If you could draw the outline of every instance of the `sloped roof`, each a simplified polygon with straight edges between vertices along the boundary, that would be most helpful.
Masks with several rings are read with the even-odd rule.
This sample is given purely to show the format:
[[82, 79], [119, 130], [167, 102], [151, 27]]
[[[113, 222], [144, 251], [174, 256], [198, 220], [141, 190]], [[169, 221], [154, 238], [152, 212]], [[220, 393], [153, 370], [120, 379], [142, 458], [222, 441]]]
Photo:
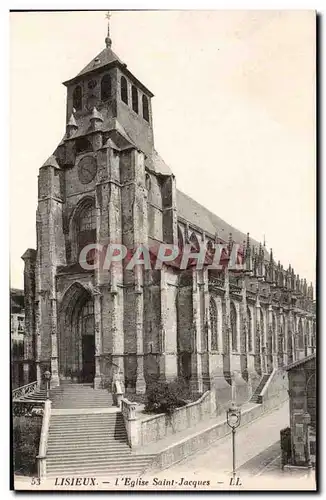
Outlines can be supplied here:
[[316, 358], [316, 353], [313, 353], [313, 354], [304, 358], [298, 360], [292, 363], [285, 367], [285, 370], [288, 371], [299, 366]]
[[117, 61], [123, 64], [119, 57], [114, 53], [110, 47], [104, 49], [95, 57], [78, 73], [78, 77], [96, 69], [103, 67], [109, 64]]
[[[237, 243], [241, 244], [246, 240], [247, 235], [232, 226], [181, 191], [177, 190], [177, 203], [178, 215], [185, 219], [186, 221], [195, 225], [214, 236], [218, 232], [218, 237], [227, 242], [229, 238], [229, 234], [232, 233], [232, 239]], [[251, 246], [259, 246], [259, 242], [251, 238], [250, 239]], [[265, 248], [265, 258], [268, 259], [269, 255]]]

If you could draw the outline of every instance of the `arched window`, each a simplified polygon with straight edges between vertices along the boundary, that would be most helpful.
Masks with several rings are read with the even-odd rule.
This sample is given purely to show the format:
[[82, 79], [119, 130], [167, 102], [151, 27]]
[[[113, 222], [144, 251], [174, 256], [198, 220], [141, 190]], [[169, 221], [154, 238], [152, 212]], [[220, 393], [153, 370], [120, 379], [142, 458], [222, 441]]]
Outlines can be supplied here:
[[146, 180], [145, 178], [146, 187], [147, 191], [150, 191], [151, 187], [151, 179], [150, 174], [146, 173]]
[[143, 95], [142, 98], [142, 102], [143, 118], [147, 121], [149, 122], [149, 109], [148, 100], [147, 96]]
[[217, 351], [218, 349], [218, 328], [217, 313], [217, 309], [215, 301], [211, 296], [209, 307], [210, 316], [211, 332], [211, 350], [213, 351]]
[[81, 137], [77, 139], [75, 145], [76, 154], [80, 154], [86, 152], [92, 152], [93, 150], [91, 142], [86, 138], [85, 137]]
[[253, 351], [252, 332], [252, 316], [249, 307], [247, 307], [247, 323], [248, 341], [248, 351], [251, 352]]
[[233, 352], [238, 350], [237, 339], [237, 313], [234, 305], [231, 301], [230, 308], [230, 314], [231, 330], [232, 344], [232, 348]]
[[123, 75], [121, 78], [121, 100], [127, 104], [128, 104], [128, 94], [127, 81], [125, 77]]
[[73, 106], [75, 109], [76, 110], [80, 110], [82, 107], [82, 89], [80, 85], [76, 86], [73, 92]]
[[102, 79], [101, 82], [101, 99], [102, 101], [106, 101], [110, 99], [111, 97], [111, 78], [109, 74], [105, 74]]
[[197, 252], [197, 254], [200, 250], [200, 245], [197, 237], [195, 233], [192, 233], [189, 239], [189, 240], [191, 247], [191, 252]]
[[260, 326], [261, 330], [262, 346], [265, 347], [266, 332], [265, 331], [265, 321], [264, 314], [262, 309], [260, 309]]
[[[96, 242], [96, 211], [94, 205], [88, 202], [80, 211], [77, 226], [78, 247], [79, 252], [87, 245]], [[89, 252], [88, 256], [91, 261], [92, 259], [91, 252]]]
[[139, 110], [138, 105], [138, 92], [136, 87], [134, 86], [132, 86], [132, 108], [137, 114]]
[[303, 329], [302, 320], [300, 317], [298, 324], [298, 349], [304, 349], [304, 338]]

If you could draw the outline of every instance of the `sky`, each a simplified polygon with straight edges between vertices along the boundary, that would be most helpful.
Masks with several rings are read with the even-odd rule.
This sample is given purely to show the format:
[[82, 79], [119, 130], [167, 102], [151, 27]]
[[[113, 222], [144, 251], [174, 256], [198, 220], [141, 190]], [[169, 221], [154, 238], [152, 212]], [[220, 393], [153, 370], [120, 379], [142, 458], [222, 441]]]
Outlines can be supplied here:
[[[259, 241], [266, 240], [267, 249], [273, 248], [274, 258], [286, 267], [290, 264], [300, 276], [315, 285], [316, 240], [315, 49], [315, 13], [311, 11], [179, 11], [113, 12], [111, 19], [112, 48], [127, 65], [129, 70], [156, 95], [152, 99], [155, 147], [176, 176], [177, 187], [232, 225]], [[55, 149], [65, 132], [66, 88], [60, 83], [73, 77], [98, 53], [105, 47], [106, 25], [105, 12], [10, 13], [10, 166], [11, 286], [23, 289], [23, 263], [21, 256], [27, 248], [36, 248], [35, 220], [38, 170]]]

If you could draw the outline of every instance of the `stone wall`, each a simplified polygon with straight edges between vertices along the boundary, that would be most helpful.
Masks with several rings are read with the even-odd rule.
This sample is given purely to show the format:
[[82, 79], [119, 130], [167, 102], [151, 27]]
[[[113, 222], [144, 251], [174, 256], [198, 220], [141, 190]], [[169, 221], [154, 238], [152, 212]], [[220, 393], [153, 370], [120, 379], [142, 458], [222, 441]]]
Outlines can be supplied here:
[[208, 420], [215, 415], [216, 409], [216, 401], [214, 391], [207, 391], [199, 400], [177, 409], [170, 417], [164, 414], [155, 415], [141, 420], [139, 424], [140, 425], [139, 432], [140, 434], [139, 443], [142, 447], [165, 438], [189, 428], [196, 426], [200, 422]]

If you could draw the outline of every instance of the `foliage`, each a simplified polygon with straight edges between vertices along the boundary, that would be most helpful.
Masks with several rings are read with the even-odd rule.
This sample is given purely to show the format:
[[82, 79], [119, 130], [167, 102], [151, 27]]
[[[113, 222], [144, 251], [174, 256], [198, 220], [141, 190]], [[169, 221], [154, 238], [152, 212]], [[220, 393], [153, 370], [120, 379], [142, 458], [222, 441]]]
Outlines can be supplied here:
[[149, 413], [165, 413], [170, 416], [176, 409], [188, 403], [184, 400], [185, 388], [181, 381], [166, 382], [160, 381], [162, 382], [155, 382], [149, 386], [146, 395], [145, 411]]
[[13, 452], [14, 472], [26, 475], [31, 475], [37, 473], [37, 467], [36, 456], [38, 455], [39, 443], [42, 423], [42, 419], [38, 416], [31, 417], [14, 417], [13, 422], [12, 445]]
[[286, 427], [280, 431], [280, 442], [282, 453], [282, 466], [286, 465], [290, 461], [291, 457], [291, 431], [290, 427]]

